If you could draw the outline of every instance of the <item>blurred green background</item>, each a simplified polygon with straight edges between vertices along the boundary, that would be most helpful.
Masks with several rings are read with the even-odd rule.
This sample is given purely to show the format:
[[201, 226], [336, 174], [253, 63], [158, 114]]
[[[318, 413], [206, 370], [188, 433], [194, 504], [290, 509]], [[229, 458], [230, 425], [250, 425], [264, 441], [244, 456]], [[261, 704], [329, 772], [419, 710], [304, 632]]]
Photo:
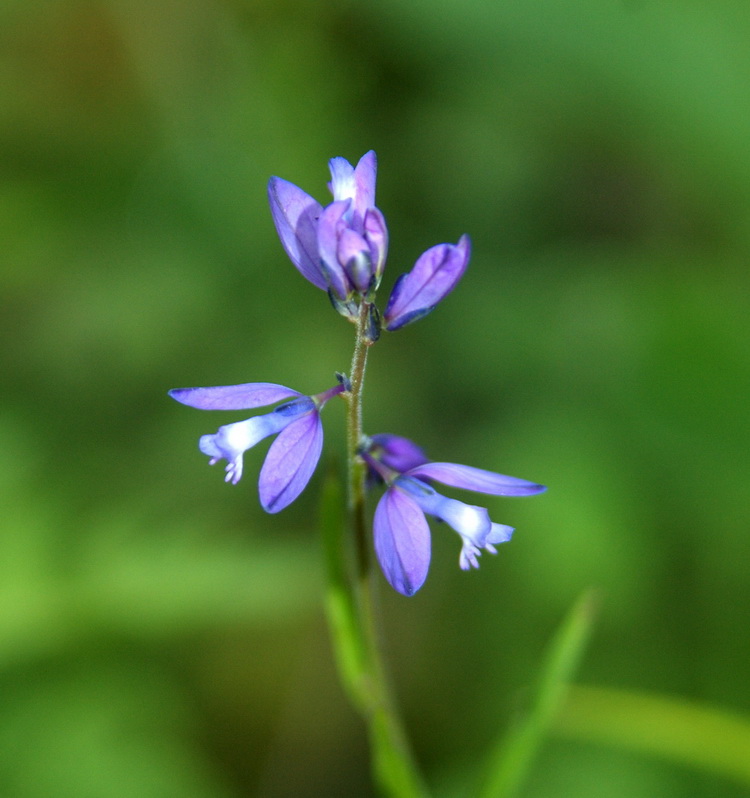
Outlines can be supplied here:
[[[381, 589], [387, 655], [417, 753], [437, 794], [460, 795], [485, 748], [523, 702], [552, 629], [583, 588], [601, 588], [601, 614], [578, 677], [583, 684], [667, 693], [750, 715], [748, 483], [750, 168], [750, 21], [746, 3], [649, 0], [182, 0], [6, 0], [0, 11], [0, 331], [0, 795], [12, 798], [210, 798], [371, 795], [365, 734], [337, 685], [322, 608], [322, 562], [314, 519], [323, 468], [296, 504], [274, 518], [259, 510], [256, 483], [265, 444], [246, 457], [246, 477], [233, 489], [197, 450], [197, 437], [243, 415], [200, 413], [167, 400], [169, 387], [269, 380], [317, 393], [350, 364], [352, 330], [286, 260], [273, 228], [264, 193], [269, 175], [283, 176], [325, 201], [328, 157], [355, 160], [372, 147], [379, 155], [378, 203], [389, 222], [391, 244], [385, 289], [430, 245], [471, 234], [475, 254], [461, 285], [428, 319], [382, 340], [372, 352], [365, 406], [366, 430], [412, 436], [436, 459], [462, 462], [548, 483], [548, 495], [527, 500], [489, 499], [492, 518], [518, 527], [514, 541], [470, 575], [457, 569], [459, 541], [445, 526], [433, 529], [433, 564], [426, 586], [411, 600]], [[747, 790], [716, 775], [553, 735], [522, 794], [528, 798], [621, 796], [733, 798]], [[325, 408], [327, 457], [343, 456], [343, 403]]]

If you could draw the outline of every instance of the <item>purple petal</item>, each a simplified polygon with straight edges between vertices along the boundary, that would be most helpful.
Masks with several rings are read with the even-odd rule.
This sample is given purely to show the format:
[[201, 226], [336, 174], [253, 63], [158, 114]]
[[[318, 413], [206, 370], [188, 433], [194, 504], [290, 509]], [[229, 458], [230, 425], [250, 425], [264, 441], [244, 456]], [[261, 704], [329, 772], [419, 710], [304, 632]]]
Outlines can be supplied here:
[[371, 208], [367, 210], [364, 219], [364, 233], [370, 247], [373, 267], [378, 284], [384, 269], [387, 254], [388, 244], [388, 232], [384, 217], [378, 208]]
[[375, 197], [377, 166], [376, 152], [370, 150], [360, 159], [354, 170], [355, 193], [354, 200], [354, 211], [360, 225], [364, 219], [367, 209], [375, 207]]
[[427, 463], [428, 459], [422, 449], [410, 440], [404, 437], [390, 434], [378, 434], [371, 437], [373, 446], [371, 451], [382, 463], [396, 471], [403, 473], [417, 466]]
[[344, 270], [338, 259], [339, 238], [345, 227], [343, 217], [350, 207], [350, 200], [335, 201], [324, 209], [320, 218], [318, 228], [318, 240], [319, 256], [323, 263], [331, 288], [340, 299], [346, 299], [350, 292], [350, 287], [348, 279]]
[[419, 465], [408, 472], [413, 477], [432, 479], [451, 486], [493, 495], [510, 496], [523, 496], [536, 494], [545, 491], [546, 487], [526, 480], [468, 466], [450, 463], [440, 463], [435, 462]]
[[292, 397], [301, 396], [300, 393], [284, 386], [271, 383], [249, 383], [237, 385], [197, 388], [190, 388], [174, 389], [168, 392], [172, 398], [185, 405], [206, 410], [237, 410], [250, 409], [265, 406]]
[[295, 500], [305, 488], [313, 473], [320, 457], [323, 441], [323, 429], [318, 412], [312, 412], [289, 424], [278, 436], [269, 449], [259, 477], [259, 491], [261, 506], [269, 513], [279, 512]]
[[342, 231], [338, 244], [338, 262], [343, 264], [350, 280], [360, 292], [365, 292], [369, 287], [373, 272], [369, 243], [360, 235], [350, 228], [346, 228]]
[[384, 314], [386, 329], [393, 331], [426, 315], [454, 288], [466, 269], [470, 253], [470, 244], [468, 236], [463, 235], [457, 245], [443, 244], [432, 247], [420, 256], [411, 271], [400, 278], [394, 286]]
[[273, 220], [282, 244], [285, 250], [295, 266], [306, 279], [323, 290], [329, 290], [326, 277], [319, 264], [317, 244], [317, 221], [322, 211], [322, 206], [295, 185], [278, 177], [271, 177], [268, 186], [268, 196]]
[[377, 506], [374, 518], [374, 544], [379, 563], [387, 580], [394, 589], [406, 596], [411, 596], [421, 587], [426, 578], [430, 563], [431, 547], [429, 528], [424, 515], [415, 501], [399, 489], [389, 489], [384, 494]]

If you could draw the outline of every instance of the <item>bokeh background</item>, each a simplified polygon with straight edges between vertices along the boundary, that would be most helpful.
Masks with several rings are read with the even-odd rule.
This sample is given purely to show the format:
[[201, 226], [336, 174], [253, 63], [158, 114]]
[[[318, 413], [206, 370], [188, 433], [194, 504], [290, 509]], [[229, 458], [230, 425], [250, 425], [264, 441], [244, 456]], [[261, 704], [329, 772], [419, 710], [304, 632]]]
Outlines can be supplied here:
[[[444, 527], [434, 529], [432, 571], [421, 593], [407, 600], [382, 585], [383, 639], [418, 758], [439, 795], [461, 795], [482, 753], [524, 700], [551, 632], [582, 589], [601, 588], [599, 619], [577, 679], [586, 684], [659, 692], [750, 714], [748, 454], [748, 256], [750, 242], [750, 16], [740, 0], [381, 0], [376, 4], [349, 0], [6, 0], [0, 10], [0, 407], [0, 795], [12, 798], [210, 798], [371, 795], [365, 734], [337, 685], [322, 607], [323, 575], [315, 518], [323, 469], [295, 505], [274, 518], [259, 510], [255, 481], [266, 443], [246, 457], [247, 475], [232, 489], [197, 450], [197, 437], [243, 414], [207, 414], [169, 402], [169, 387], [271, 381], [320, 392], [350, 363], [352, 330], [288, 262], [275, 235], [264, 193], [269, 175], [282, 175], [324, 201], [329, 157], [379, 153], [378, 204], [388, 219], [392, 241], [385, 289], [430, 245], [470, 233], [473, 261], [459, 288], [428, 319], [382, 339], [372, 352], [366, 395], [366, 428], [413, 436], [435, 459], [463, 462], [547, 483], [549, 493], [529, 500], [489, 499], [492, 518], [518, 527], [514, 540], [470, 575], [457, 569], [458, 538]], [[729, 798], [747, 793], [728, 780], [646, 757], [553, 735], [522, 794], [528, 798], [606, 796]], [[342, 458], [343, 403], [325, 408], [326, 458]]]

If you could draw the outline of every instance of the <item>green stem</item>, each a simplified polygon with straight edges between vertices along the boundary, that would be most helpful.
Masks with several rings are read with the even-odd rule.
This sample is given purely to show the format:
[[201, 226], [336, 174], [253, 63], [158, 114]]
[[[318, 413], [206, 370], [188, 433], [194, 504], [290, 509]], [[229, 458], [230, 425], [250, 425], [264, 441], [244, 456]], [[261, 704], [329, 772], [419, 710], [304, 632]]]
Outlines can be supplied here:
[[360, 577], [369, 575], [370, 569], [365, 510], [365, 467], [357, 453], [363, 436], [362, 417], [362, 399], [369, 344], [365, 337], [365, 331], [368, 320], [369, 305], [362, 301], [357, 322], [355, 346], [349, 377], [351, 385], [351, 391], [348, 396], [347, 431], [348, 495], [348, 506], [353, 529], [357, 556], [358, 570]]
[[421, 798], [427, 794], [421, 777], [415, 764], [386, 676], [378, 639], [373, 599], [372, 569], [365, 511], [365, 466], [358, 454], [362, 436], [362, 395], [369, 343], [366, 336], [370, 307], [362, 301], [356, 327], [356, 340], [350, 374], [351, 391], [343, 395], [347, 399], [348, 501], [349, 529], [353, 531], [355, 551], [354, 569], [347, 553], [350, 549], [344, 530], [348, 528], [336, 507], [338, 495], [329, 484], [324, 500], [323, 526], [328, 568], [328, 616], [341, 679], [350, 699], [367, 724], [374, 776], [383, 793], [391, 798]]

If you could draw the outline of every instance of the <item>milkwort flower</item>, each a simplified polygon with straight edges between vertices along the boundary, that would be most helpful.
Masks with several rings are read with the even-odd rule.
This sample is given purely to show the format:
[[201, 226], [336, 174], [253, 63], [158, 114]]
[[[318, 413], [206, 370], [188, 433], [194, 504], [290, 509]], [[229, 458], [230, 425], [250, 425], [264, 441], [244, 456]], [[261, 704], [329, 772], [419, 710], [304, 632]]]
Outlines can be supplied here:
[[386, 483], [387, 488], [376, 509], [374, 521], [374, 543], [377, 556], [385, 577], [395, 590], [407, 596], [413, 595], [424, 583], [429, 567], [431, 552], [430, 535], [425, 513], [444, 521], [462, 537], [459, 565], [464, 570], [479, 567], [478, 559], [482, 549], [496, 554], [495, 545], [510, 540], [513, 527], [492, 522], [486, 509], [443, 496], [430, 485], [431, 480], [450, 486], [499, 496], [525, 496], [543, 492], [546, 487], [529, 481], [459, 464], [430, 462], [419, 447], [408, 439], [393, 435], [376, 435], [369, 439], [362, 456], [375, 477]]
[[356, 293], [362, 296], [374, 292], [380, 283], [386, 259], [388, 235], [384, 217], [375, 205], [376, 157], [374, 151], [368, 151], [354, 167], [344, 158], [336, 157], [329, 162], [331, 181], [328, 185], [334, 201], [324, 208], [304, 191], [288, 181], [273, 176], [269, 181], [268, 194], [273, 220], [283, 246], [298, 271], [314, 285], [328, 292], [337, 308], [346, 310]]
[[342, 378], [340, 384], [314, 396], [305, 396], [290, 388], [272, 383], [253, 383], [203, 388], [183, 388], [169, 391], [169, 395], [182, 404], [205, 410], [243, 410], [266, 406], [286, 400], [269, 413], [220, 427], [216, 433], [204, 435], [200, 438], [199, 449], [210, 457], [209, 464], [213, 465], [223, 458], [227, 460], [225, 481], [236, 485], [242, 477], [244, 452], [269, 435], [279, 434], [267, 453], [259, 478], [259, 491], [261, 506], [269, 513], [279, 512], [296, 499], [305, 488], [316, 467], [322, 450], [323, 434], [320, 411], [330, 398], [347, 390], [346, 380]]

